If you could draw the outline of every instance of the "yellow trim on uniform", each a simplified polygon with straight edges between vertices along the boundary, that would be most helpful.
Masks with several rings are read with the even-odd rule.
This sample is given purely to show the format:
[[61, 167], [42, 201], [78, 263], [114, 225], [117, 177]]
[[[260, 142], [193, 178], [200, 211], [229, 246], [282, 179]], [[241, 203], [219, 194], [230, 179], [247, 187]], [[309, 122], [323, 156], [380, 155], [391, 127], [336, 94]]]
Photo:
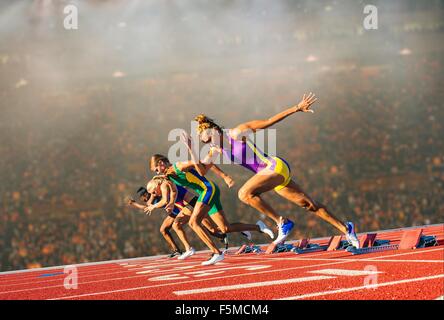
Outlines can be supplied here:
[[[291, 173], [290, 169], [286, 163], [281, 159], [278, 157], [271, 157], [275, 160], [276, 164], [275, 167], [273, 171], [274, 172], [284, 177], [284, 182], [273, 189], [276, 191], [278, 191], [286, 187], [291, 180]], [[249, 141], [248, 140], [246, 141], [248, 145], [259, 158], [265, 163], [267, 163], [267, 165], [266, 169], [270, 169], [271, 171], [270, 167], [274, 164], [261, 154], [260, 150], [256, 148], [256, 146]]]
[[[199, 177], [188, 171], [186, 172], [185, 173], [186, 178], [190, 183], [194, 183], [198, 185], [202, 188], [204, 193], [206, 193], [208, 192], [208, 188], [207, 186]], [[209, 202], [207, 203], [210, 203], [216, 191], [216, 189], [214, 185], [211, 181], [207, 180], [211, 185], [212, 187], [212, 191]], [[205, 197], [206, 196], [202, 197], [205, 198]]]
[[272, 164], [265, 156], [261, 154], [260, 150], [256, 148], [256, 146], [249, 141], [247, 139], [246, 142], [250, 148], [251, 149], [253, 150], [254, 154], [258, 156], [261, 160], [269, 166]]
[[284, 182], [278, 186], [273, 189], [276, 191], [278, 191], [286, 187], [291, 180], [291, 173], [290, 169], [286, 163], [281, 159], [277, 157], [272, 158], [276, 161], [276, 165], [274, 169], [274, 172], [284, 177]]

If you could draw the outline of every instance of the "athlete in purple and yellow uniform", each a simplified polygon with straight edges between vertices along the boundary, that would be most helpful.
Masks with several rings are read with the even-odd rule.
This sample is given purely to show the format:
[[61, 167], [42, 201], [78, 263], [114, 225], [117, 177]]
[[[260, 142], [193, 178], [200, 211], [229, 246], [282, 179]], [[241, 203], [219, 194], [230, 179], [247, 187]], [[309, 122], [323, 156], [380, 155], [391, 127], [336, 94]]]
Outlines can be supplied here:
[[[225, 156], [231, 160], [231, 162], [238, 164], [256, 174], [259, 174], [265, 169], [272, 171], [284, 178], [283, 182], [274, 188], [274, 190], [278, 191], [285, 187], [291, 180], [291, 170], [289, 164], [283, 159], [277, 156], [273, 157], [268, 155], [257, 148], [255, 144], [247, 139], [243, 140], [234, 140], [231, 136], [225, 136], [228, 138], [229, 146], [220, 148]], [[215, 145], [210, 150], [210, 156], [212, 156], [214, 151], [218, 149]]]
[[[314, 112], [309, 107], [317, 100], [311, 92], [308, 96], [304, 95], [300, 103], [266, 120], [256, 120], [243, 123], [232, 129], [225, 131], [211, 119], [201, 114], [194, 119], [198, 122], [197, 131], [202, 142], [211, 144], [208, 156], [199, 162], [191, 147], [188, 148], [194, 161], [195, 168], [200, 174], [204, 173], [203, 166], [214, 162], [221, 153], [233, 162], [251, 170], [255, 174], [242, 186], [238, 193], [240, 200], [256, 209], [276, 222], [280, 233], [273, 243], [277, 244], [285, 240], [294, 226], [292, 221], [279, 215], [260, 195], [273, 189], [281, 196], [294, 203], [312, 212], [344, 233], [353, 246], [359, 248], [359, 244], [352, 222], [342, 222], [329, 212], [325, 206], [315, 201], [292, 179], [290, 167], [286, 161], [281, 158], [268, 155], [256, 147], [254, 143], [248, 140], [248, 135], [258, 130], [265, 129], [279, 122], [297, 112]], [[189, 137], [184, 135], [185, 142], [189, 146], [190, 142]]]

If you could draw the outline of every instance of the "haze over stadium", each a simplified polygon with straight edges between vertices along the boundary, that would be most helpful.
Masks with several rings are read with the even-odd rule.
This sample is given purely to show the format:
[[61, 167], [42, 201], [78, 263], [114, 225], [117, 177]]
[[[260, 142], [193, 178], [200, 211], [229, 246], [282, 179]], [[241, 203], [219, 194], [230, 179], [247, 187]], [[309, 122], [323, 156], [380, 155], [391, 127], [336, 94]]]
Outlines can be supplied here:
[[[444, 43], [444, 1], [372, 1], [380, 14], [378, 30], [364, 30], [362, 22], [364, 1], [273, 1], [273, 7], [266, 1], [153, 1], [125, 0], [93, 1], [9, 0], [0, 2], [0, 271], [163, 254], [170, 251], [158, 232], [162, 214], [156, 212], [150, 217], [132, 212], [123, 199], [149, 179], [148, 158], [154, 153], [167, 153], [172, 143], [167, 137], [170, 130], [176, 128], [188, 129], [194, 116], [203, 112], [227, 127], [255, 118], [267, 117], [297, 102], [304, 92], [315, 91], [319, 99], [312, 114], [298, 114], [277, 126], [278, 153], [291, 162], [294, 176], [309, 193], [324, 203], [340, 217], [351, 217], [359, 230], [367, 231], [418, 225], [442, 223], [444, 219], [444, 104]], [[297, 226], [291, 238], [327, 236], [335, 232], [329, 225], [273, 195], [266, 195], [267, 199], [282, 213], [293, 216]], [[238, 201], [237, 190], [250, 175], [236, 166], [222, 166], [237, 182], [233, 191], [220, 183], [225, 211], [230, 220], [257, 221], [257, 212]], [[69, 3], [79, 6], [79, 30], [63, 29], [63, 7]], [[191, 232], [189, 236], [199, 250], [204, 248]], [[241, 238], [236, 235], [230, 235], [233, 243]]]

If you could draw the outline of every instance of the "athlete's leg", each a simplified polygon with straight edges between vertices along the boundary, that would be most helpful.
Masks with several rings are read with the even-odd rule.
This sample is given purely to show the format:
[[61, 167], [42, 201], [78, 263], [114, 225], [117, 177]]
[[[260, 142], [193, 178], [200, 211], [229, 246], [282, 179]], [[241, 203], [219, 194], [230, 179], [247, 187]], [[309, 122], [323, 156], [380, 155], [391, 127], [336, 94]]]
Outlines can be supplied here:
[[185, 207], [177, 216], [173, 224], [173, 229], [176, 233], [180, 240], [183, 244], [185, 248], [186, 251], [189, 251], [191, 247], [185, 232], [184, 231], [183, 226], [189, 221], [190, 217], [190, 216], [185, 214], [184, 211]]
[[268, 169], [264, 169], [257, 174], [250, 178], [240, 189], [238, 193], [238, 196], [241, 201], [249, 205], [264, 214], [271, 219], [278, 225], [281, 221], [281, 217], [265, 200], [261, 198], [261, 194], [272, 190], [284, 182], [284, 177]]
[[255, 231], [260, 232], [260, 227], [256, 224], [233, 223], [231, 224], [228, 222], [224, 214], [223, 210], [219, 210], [219, 211], [214, 213], [210, 215], [211, 219], [215, 222], [219, 229], [224, 233], [229, 233], [245, 231]]
[[281, 196], [303, 208], [307, 209], [309, 211], [315, 213], [319, 217], [332, 225], [343, 233], [347, 233], [347, 229], [346, 225], [332, 214], [324, 205], [313, 200], [308, 194], [304, 192], [298, 184], [291, 180], [285, 187], [276, 192]]
[[170, 246], [174, 251], [179, 251], [179, 250], [174, 240], [171, 236], [170, 232], [169, 232], [175, 220], [175, 218], [170, 216], [167, 216], [164, 220], [160, 228], [160, 231], [163, 236]]
[[207, 230], [210, 235], [217, 238], [222, 239], [225, 237], [225, 234], [220, 231], [215, 223], [207, 216], [203, 218], [201, 223]]
[[212, 252], [217, 254], [221, 254], [221, 253], [207, 233], [205, 228], [201, 224], [203, 218], [207, 215], [210, 208], [209, 206], [201, 202], [196, 202], [194, 209], [189, 221], [189, 225], [195, 232], [199, 237], [209, 248]]

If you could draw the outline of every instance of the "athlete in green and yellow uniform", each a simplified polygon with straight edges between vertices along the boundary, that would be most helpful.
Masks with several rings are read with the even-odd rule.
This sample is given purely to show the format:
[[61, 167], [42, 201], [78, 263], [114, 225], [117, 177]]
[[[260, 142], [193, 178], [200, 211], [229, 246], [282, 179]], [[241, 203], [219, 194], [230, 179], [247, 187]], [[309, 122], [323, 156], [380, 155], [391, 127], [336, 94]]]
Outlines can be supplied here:
[[[254, 224], [235, 223], [231, 224], [226, 220], [220, 200], [220, 192], [218, 187], [211, 181], [201, 175], [195, 170], [192, 162], [178, 162], [173, 165], [169, 162], [168, 157], [157, 154], [151, 157], [150, 164], [150, 169], [159, 175], [163, 175], [167, 178], [171, 180], [177, 185], [188, 188], [194, 191], [198, 194], [198, 198], [189, 221], [190, 226], [213, 253], [212, 257], [207, 261], [205, 261], [201, 264], [206, 265], [214, 264], [224, 259], [224, 254], [220, 252], [201, 224], [203, 218], [207, 213], [218, 227], [222, 233], [227, 233], [247, 231], [254, 231], [266, 233], [272, 238], [274, 237], [273, 233], [261, 220]], [[229, 184], [230, 178], [215, 165], [207, 165], [204, 170], [212, 169], [215, 173], [219, 175]]]

